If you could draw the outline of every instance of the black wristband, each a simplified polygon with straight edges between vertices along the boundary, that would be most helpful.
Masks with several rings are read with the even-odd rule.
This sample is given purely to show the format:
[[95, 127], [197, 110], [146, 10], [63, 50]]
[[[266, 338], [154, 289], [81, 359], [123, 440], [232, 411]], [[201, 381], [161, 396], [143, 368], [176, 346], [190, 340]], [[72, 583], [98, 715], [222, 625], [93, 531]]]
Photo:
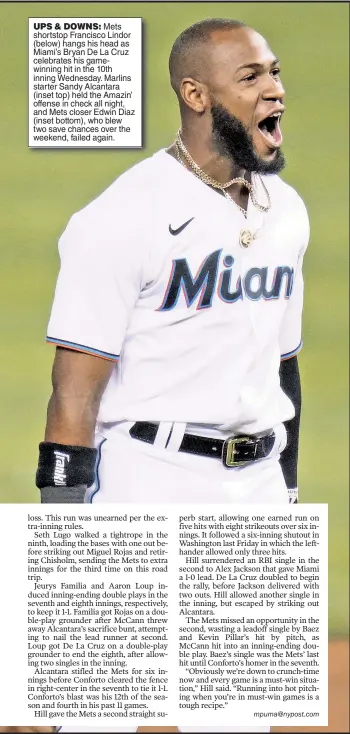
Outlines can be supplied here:
[[41, 489], [47, 487], [76, 487], [84, 485], [89, 488], [94, 482], [95, 478], [95, 470], [97, 455], [97, 450], [89, 447], [71, 446], [49, 442], [41, 442], [39, 445], [39, 458], [38, 467], [36, 475], [36, 486]]

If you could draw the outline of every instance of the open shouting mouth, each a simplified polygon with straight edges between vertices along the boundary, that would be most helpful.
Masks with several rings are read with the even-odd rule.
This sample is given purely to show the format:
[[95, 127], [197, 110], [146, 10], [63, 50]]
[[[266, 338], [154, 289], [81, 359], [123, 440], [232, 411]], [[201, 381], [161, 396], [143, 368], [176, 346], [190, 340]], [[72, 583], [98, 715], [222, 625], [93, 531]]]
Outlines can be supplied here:
[[280, 120], [283, 112], [280, 108], [278, 111], [273, 112], [268, 116], [263, 119], [258, 123], [258, 127], [259, 131], [263, 137], [266, 145], [271, 148], [279, 148], [281, 145], [283, 140], [282, 133], [280, 127]]

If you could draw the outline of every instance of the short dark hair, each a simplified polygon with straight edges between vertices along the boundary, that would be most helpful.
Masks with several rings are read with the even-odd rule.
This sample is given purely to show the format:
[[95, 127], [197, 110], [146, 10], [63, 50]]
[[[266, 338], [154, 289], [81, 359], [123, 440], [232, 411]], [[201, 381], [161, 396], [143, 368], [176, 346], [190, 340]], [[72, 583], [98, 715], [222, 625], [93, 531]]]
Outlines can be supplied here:
[[178, 93], [180, 83], [183, 78], [188, 75], [195, 75], [197, 69], [196, 65], [196, 61], [200, 63], [199, 54], [199, 47], [207, 43], [213, 32], [228, 30], [246, 27], [246, 24], [240, 21], [230, 19], [214, 18], [209, 18], [198, 22], [185, 29], [177, 38], [172, 47], [169, 59], [169, 68], [171, 84], [174, 90]]

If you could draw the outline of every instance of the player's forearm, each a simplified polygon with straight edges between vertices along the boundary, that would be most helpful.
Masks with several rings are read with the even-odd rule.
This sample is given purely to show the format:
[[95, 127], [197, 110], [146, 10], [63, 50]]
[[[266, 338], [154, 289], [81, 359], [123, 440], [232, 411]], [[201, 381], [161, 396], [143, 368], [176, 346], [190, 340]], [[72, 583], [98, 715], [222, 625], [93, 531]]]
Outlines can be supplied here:
[[88, 354], [58, 348], [56, 352], [52, 373], [52, 382], [53, 390], [48, 407], [45, 435], [45, 441], [74, 446], [81, 446], [92, 447], [94, 443], [94, 435], [97, 416], [102, 396], [112, 371], [114, 364]]
[[99, 400], [92, 400], [90, 395], [64, 395], [59, 390], [55, 390], [52, 394], [48, 404], [47, 419], [45, 434], [45, 441], [75, 446], [82, 446], [93, 447], [96, 419], [99, 406]]

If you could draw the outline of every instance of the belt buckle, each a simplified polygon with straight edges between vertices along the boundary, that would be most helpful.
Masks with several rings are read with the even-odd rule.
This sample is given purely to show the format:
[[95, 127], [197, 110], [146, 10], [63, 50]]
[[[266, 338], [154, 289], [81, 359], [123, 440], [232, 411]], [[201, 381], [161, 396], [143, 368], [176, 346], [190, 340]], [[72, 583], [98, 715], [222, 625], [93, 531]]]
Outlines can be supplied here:
[[237, 452], [236, 444], [243, 443], [249, 443], [251, 439], [248, 437], [242, 436], [244, 437], [237, 437], [229, 438], [225, 440], [223, 445], [222, 460], [226, 467], [235, 467], [245, 465], [247, 462], [247, 460], [240, 461], [236, 461], [234, 457]]

